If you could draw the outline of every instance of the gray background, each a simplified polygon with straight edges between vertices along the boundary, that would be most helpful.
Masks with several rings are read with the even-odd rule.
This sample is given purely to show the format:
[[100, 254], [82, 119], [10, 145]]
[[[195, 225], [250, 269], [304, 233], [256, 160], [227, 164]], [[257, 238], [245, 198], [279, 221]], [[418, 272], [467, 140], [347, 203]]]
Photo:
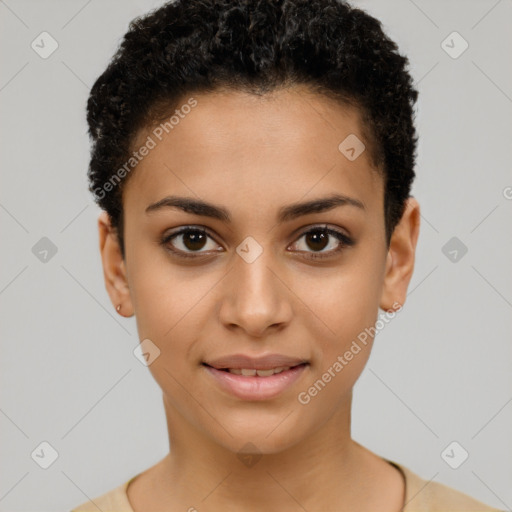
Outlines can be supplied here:
[[[1, 160], [0, 220], [3, 240], [0, 273], [1, 343], [1, 511], [65, 511], [118, 485], [162, 458], [169, 448], [160, 390], [147, 370], [131, 353], [138, 342], [134, 319], [123, 319], [115, 313], [104, 288], [95, 223], [99, 212], [87, 190], [88, 141], [85, 118], [85, 102], [94, 80], [104, 69], [132, 18], [163, 3], [159, 1], [20, 1], [0, 1], [1, 76], [0, 80]], [[511, 151], [512, 74], [510, 66], [512, 4], [511, 0], [435, 1], [418, 0], [354, 1], [377, 17], [411, 62], [411, 70], [420, 90], [417, 121], [420, 138], [417, 177], [413, 190], [422, 207], [422, 223], [415, 270], [405, 309], [379, 334], [368, 367], [356, 385], [353, 424], [354, 439], [381, 455], [402, 463], [426, 479], [443, 482], [498, 508], [512, 509], [512, 362], [511, 325], [512, 291], [512, 199]], [[469, 457], [457, 470], [449, 467], [440, 454], [454, 440], [469, 452]], [[49, 58], [43, 60], [30, 46], [42, 31], [48, 31], [60, 46]], [[469, 48], [455, 60], [446, 53], [440, 43], [455, 30], [469, 43]], [[30, 455], [45, 440], [58, 451], [58, 459], [47, 469], [42, 469]], [[45, 236], [57, 246], [57, 254], [42, 262], [31, 249]], [[469, 252], [453, 263], [442, 248], [454, 236]], [[461, 48], [459, 40], [448, 40], [453, 52]]]

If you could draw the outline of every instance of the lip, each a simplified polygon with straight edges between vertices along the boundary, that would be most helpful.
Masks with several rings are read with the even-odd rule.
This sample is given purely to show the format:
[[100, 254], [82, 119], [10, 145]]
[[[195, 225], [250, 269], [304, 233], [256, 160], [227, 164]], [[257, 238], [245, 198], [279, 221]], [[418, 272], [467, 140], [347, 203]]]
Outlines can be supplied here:
[[243, 354], [234, 354], [218, 358], [214, 360], [203, 362], [211, 367], [218, 369], [253, 369], [266, 370], [279, 367], [292, 367], [304, 363], [308, 363], [308, 361], [302, 358], [286, 356], [282, 354], [273, 353], [257, 357], [253, 357]]
[[[309, 365], [308, 363], [300, 363], [296, 366], [280, 373], [266, 377], [254, 376], [246, 376], [233, 374], [227, 371], [219, 370], [213, 367], [203, 363], [204, 367], [218, 385], [225, 391], [243, 400], [247, 400], [260, 401], [272, 399], [291, 387], [302, 375]], [[243, 366], [243, 368], [253, 368], [250, 366]]]

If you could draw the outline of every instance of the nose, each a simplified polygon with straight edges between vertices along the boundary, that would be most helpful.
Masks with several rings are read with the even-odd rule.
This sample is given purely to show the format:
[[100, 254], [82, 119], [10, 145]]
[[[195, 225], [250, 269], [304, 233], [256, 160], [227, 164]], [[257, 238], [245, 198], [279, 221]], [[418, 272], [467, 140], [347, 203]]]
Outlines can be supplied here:
[[224, 281], [219, 312], [220, 320], [229, 330], [239, 329], [244, 331], [249, 337], [263, 337], [271, 330], [280, 330], [290, 323], [292, 315], [291, 292], [287, 287], [283, 270], [272, 257], [270, 250], [265, 250], [254, 260], [237, 255], [234, 259], [234, 263]]

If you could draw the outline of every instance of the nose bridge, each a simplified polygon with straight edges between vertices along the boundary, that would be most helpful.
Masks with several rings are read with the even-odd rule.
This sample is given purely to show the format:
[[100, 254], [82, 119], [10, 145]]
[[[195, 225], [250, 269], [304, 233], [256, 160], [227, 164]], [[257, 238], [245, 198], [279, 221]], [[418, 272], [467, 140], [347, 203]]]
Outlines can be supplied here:
[[276, 276], [276, 261], [274, 257], [274, 252], [270, 247], [270, 237], [265, 238], [261, 237], [259, 242], [255, 237], [247, 236], [237, 247], [232, 269], [230, 273], [229, 284], [226, 288], [220, 312], [222, 321], [226, 324], [235, 324], [254, 335], [259, 335], [268, 327], [288, 322], [291, 309], [286, 292], [286, 288]]

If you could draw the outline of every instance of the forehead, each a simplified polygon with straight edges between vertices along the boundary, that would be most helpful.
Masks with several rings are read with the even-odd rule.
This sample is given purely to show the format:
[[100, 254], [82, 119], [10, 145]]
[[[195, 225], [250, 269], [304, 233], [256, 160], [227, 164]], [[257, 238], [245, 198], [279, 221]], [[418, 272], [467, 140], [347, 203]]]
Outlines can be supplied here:
[[[355, 197], [365, 204], [369, 203], [382, 212], [383, 198], [383, 179], [372, 165], [364, 130], [358, 109], [340, 104], [334, 100], [311, 92], [304, 88], [295, 87], [277, 91], [259, 96], [239, 91], [223, 91], [191, 95], [183, 98], [176, 106], [178, 112], [169, 114], [166, 125], [155, 125], [140, 132], [134, 145], [134, 151], [149, 142], [152, 147], [136, 166], [123, 194], [123, 204], [139, 211], [168, 194], [178, 194], [209, 199], [218, 204], [236, 204], [267, 209], [273, 204], [278, 208], [283, 204], [309, 199], [336, 192]], [[355, 160], [349, 159], [343, 151], [345, 140], [367, 146]], [[193, 108], [180, 108], [187, 104], [195, 104]]]

